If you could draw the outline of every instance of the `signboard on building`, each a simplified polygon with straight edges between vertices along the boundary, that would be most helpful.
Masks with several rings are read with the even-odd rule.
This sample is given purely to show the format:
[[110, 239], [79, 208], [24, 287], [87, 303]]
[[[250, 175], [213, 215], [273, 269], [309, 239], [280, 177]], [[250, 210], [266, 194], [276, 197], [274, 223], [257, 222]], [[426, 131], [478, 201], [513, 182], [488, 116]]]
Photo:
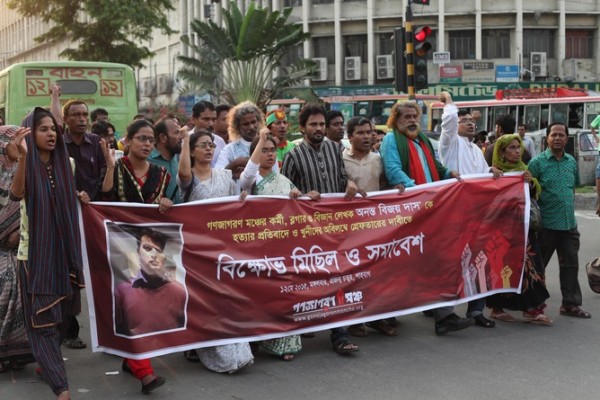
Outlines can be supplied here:
[[472, 61], [464, 61], [463, 64], [463, 73], [462, 82], [465, 83], [493, 82], [495, 79], [494, 62]]
[[439, 67], [440, 79], [440, 83], [461, 83], [462, 79], [462, 66], [458, 65], [450, 66], [443, 65]]
[[446, 64], [450, 63], [451, 59], [450, 58], [450, 52], [434, 52], [433, 55], [433, 64]]
[[519, 82], [519, 70], [518, 65], [496, 65], [496, 82]]

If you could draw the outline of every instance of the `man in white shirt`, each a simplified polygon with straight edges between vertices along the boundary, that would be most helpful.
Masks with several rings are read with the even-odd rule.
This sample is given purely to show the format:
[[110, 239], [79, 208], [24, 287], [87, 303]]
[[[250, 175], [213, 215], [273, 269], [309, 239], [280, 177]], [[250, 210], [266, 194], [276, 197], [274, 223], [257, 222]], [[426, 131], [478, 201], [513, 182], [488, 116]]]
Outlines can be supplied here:
[[[491, 172], [496, 179], [502, 175], [501, 171], [494, 167], [489, 167], [481, 150], [472, 140], [476, 134], [476, 128], [475, 121], [467, 111], [459, 111], [452, 101], [451, 95], [447, 92], [442, 92], [439, 97], [441, 102], [445, 104], [441, 125], [442, 131], [440, 139], [440, 153], [442, 162], [447, 168], [459, 172], [461, 176], [468, 174], [478, 174]], [[468, 302], [467, 317], [474, 319], [476, 325], [488, 328], [494, 327], [495, 323], [484, 316], [485, 298]]]
[[517, 131], [520, 136], [523, 140], [523, 143], [525, 148], [531, 157], [532, 160], [537, 154], [534, 141], [529, 137], [525, 137], [526, 131], [527, 128], [525, 124], [519, 124], [517, 128]]

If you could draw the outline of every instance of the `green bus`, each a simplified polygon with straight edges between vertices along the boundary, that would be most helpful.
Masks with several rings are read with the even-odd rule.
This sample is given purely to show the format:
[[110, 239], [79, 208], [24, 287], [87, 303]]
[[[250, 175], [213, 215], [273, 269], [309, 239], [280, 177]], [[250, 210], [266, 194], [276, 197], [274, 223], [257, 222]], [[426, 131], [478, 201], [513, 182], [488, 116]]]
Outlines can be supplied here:
[[131, 122], [138, 111], [136, 85], [133, 69], [123, 64], [100, 62], [50, 61], [46, 62], [27, 62], [14, 64], [0, 72], [0, 115], [4, 115], [6, 124], [20, 125], [23, 118], [30, 110], [37, 106], [45, 107], [50, 105], [50, 93], [49, 89], [52, 83], [58, 84], [61, 88], [60, 102], [63, 104], [72, 99], [79, 99], [87, 103], [90, 112], [96, 108], [103, 108], [108, 111], [110, 120], [118, 132], [124, 132], [127, 125]]

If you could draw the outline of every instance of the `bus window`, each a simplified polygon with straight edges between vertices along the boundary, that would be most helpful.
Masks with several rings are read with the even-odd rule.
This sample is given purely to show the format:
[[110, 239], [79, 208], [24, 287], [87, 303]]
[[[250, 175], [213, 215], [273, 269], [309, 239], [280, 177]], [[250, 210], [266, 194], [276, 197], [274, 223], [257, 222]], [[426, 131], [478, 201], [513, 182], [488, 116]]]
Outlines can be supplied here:
[[493, 107], [492, 110], [492, 122], [495, 126], [495, 121], [497, 120], [500, 115], [505, 115], [509, 114], [509, 108], [506, 106], [501, 106], [497, 107]]
[[84, 94], [95, 94], [97, 91], [97, 85], [95, 81], [89, 80], [58, 80], [57, 83], [60, 87], [61, 94], [71, 94], [75, 95]]
[[559, 122], [564, 124], [568, 126], [569, 104], [551, 104], [550, 122], [552, 123]]
[[540, 129], [546, 129], [549, 124], [549, 106], [548, 104], [544, 104], [539, 107], [541, 107], [540, 112]]
[[360, 101], [356, 103], [354, 115], [364, 117], [368, 117], [371, 115], [370, 110], [370, 106], [368, 101]]
[[583, 128], [582, 124], [583, 124], [583, 103], [573, 103], [569, 105], [568, 124], [569, 127]]
[[536, 131], [540, 129], [539, 124], [540, 126], [540, 112], [541, 108], [540, 105], [526, 105], [524, 108], [524, 117], [522, 121], [526, 126], [526, 131], [531, 132]]
[[[599, 115], [600, 115], [600, 103], [596, 102], [592, 103], [586, 103], [586, 122], [584, 128], [589, 128], [592, 121]], [[2, 86], [0, 81], [0, 91]]]
[[582, 134], [580, 134], [579, 139], [579, 146], [581, 151], [594, 151], [596, 150], [595, 141], [591, 132], [585, 134], [582, 130]]

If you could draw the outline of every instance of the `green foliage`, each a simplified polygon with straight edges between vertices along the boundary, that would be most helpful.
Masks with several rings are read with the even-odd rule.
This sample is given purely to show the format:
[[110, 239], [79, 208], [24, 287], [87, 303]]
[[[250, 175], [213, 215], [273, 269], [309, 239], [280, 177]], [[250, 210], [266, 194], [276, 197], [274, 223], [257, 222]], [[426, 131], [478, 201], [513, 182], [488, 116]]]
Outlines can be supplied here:
[[147, 58], [153, 54], [147, 47], [138, 43], [151, 40], [153, 31], [157, 29], [166, 34], [177, 33], [169, 27], [166, 11], [174, 10], [170, 0], [36, 0], [9, 0], [8, 5], [24, 16], [39, 16], [46, 22], [52, 22], [53, 27], [47, 32], [35, 38], [38, 43], [52, 42], [66, 37], [71, 38], [73, 45], [78, 47], [64, 50], [60, 55], [71, 60], [90, 61], [105, 61], [122, 63], [141, 68], [143, 59]]
[[[317, 67], [313, 60], [302, 60], [286, 68], [281, 67], [281, 60], [290, 49], [309, 39], [310, 34], [302, 32], [302, 27], [287, 22], [292, 9], [287, 7], [282, 11], [270, 11], [269, 9], [257, 8], [254, 1], [250, 4], [244, 16], [235, 2], [231, 1], [228, 10], [222, 8], [223, 28], [210, 20], [205, 21], [195, 20], [191, 22], [191, 31], [198, 37], [200, 45], [193, 43], [187, 35], [180, 38], [184, 45], [189, 47], [194, 56], [190, 57], [180, 56], [179, 60], [186, 66], [179, 71], [179, 76], [188, 84], [206, 92], [231, 104], [237, 104], [248, 99], [263, 108], [272, 98], [280, 95], [282, 89], [299, 83], [303, 80], [315, 75]], [[273, 74], [280, 69], [280, 74], [274, 79]]]

